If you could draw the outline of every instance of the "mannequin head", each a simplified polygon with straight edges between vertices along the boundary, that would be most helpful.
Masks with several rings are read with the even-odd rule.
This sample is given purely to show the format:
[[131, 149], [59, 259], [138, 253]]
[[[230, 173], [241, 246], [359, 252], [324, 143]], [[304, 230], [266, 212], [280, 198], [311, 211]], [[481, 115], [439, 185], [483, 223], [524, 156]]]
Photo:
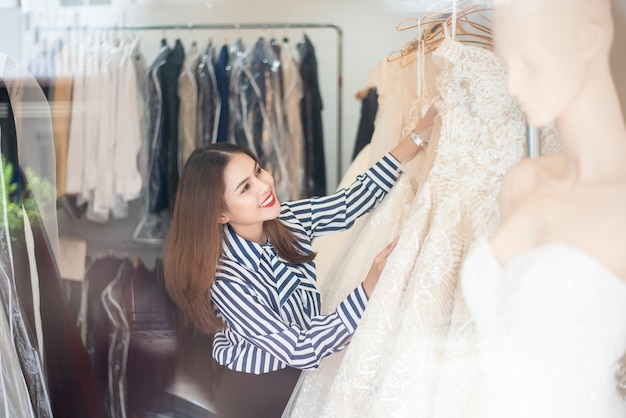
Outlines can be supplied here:
[[509, 93], [517, 98], [530, 123], [540, 127], [558, 118], [593, 85], [595, 77], [607, 77], [609, 65], [609, 52], [613, 34], [610, 0], [496, 0], [494, 7], [494, 34], [496, 51], [507, 69]]

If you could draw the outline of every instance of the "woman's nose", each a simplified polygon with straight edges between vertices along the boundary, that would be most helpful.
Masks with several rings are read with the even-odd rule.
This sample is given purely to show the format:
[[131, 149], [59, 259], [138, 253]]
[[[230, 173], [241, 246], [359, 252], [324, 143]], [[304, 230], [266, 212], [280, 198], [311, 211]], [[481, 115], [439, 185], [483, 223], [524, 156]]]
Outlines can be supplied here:
[[271, 180], [271, 176], [266, 176], [262, 175], [255, 179], [255, 188], [261, 193], [266, 193], [270, 190], [272, 185]]

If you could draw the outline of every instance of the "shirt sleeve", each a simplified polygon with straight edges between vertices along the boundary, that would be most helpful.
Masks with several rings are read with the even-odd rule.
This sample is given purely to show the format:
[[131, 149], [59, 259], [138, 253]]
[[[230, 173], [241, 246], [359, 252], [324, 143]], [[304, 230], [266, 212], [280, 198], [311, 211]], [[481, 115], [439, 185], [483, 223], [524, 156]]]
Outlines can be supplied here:
[[372, 210], [386, 195], [394, 185], [400, 174], [400, 163], [392, 154], [388, 153], [364, 173], [358, 176], [352, 185], [328, 196], [312, 198], [288, 203], [286, 205], [305, 228], [311, 238], [350, 228], [357, 218]]
[[243, 339], [246, 343], [233, 347], [230, 340], [224, 347], [215, 346], [213, 352], [217, 361], [238, 370], [250, 370], [263, 352], [268, 353], [286, 365], [300, 369], [316, 369], [323, 358], [346, 347], [367, 305], [367, 296], [362, 285], [358, 287], [339, 305], [334, 313], [312, 317], [309, 328], [305, 329], [297, 324], [287, 324], [267, 304], [263, 303], [245, 283], [234, 280], [220, 280], [215, 282], [212, 288], [212, 300], [217, 311], [229, 327], [227, 331]]

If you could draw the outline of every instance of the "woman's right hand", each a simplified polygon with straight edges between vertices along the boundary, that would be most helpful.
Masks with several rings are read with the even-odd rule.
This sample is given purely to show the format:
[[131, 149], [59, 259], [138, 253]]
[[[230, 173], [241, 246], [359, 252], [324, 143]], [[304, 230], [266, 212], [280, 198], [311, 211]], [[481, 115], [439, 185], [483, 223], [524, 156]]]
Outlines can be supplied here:
[[376, 255], [373, 261], [369, 271], [363, 283], [364, 289], [369, 299], [377, 283], [381, 273], [385, 266], [389, 255], [397, 243], [398, 237], [396, 237], [393, 241], [386, 246], [383, 250]]
[[[390, 152], [396, 159], [402, 163], [405, 163], [417, 155], [418, 151], [424, 147], [422, 146], [417, 146], [412, 139], [410, 135], [407, 135], [404, 139], [397, 144]], [[431, 105], [431, 106], [412, 131], [417, 134], [424, 144], [427, 144], [430, 140], [434, 124], [434, 119], [437, 114], [437, 109], [435, 105]]]
[[413, 130], [427, 145], [430, 140], [430, 137], [433, 129], [434, 123], [434, 119], [438, 112], [435, 104], [432, 104], [422, 118], [420, 120]]

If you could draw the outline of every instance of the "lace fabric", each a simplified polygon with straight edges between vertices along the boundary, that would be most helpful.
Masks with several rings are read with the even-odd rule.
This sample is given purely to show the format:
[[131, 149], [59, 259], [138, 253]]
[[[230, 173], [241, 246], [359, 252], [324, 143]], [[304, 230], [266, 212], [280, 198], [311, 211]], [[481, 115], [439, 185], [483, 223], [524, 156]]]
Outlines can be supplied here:
[[[426, 154], [422, 159], [406, 166], [404, 174], [383, 203], [372, 213], [352, 244], [338, 256], [325, 281], [333, 283], [362, 279], [370, 266], [362, 260], [369, 260], [399, 232], [399, 240], [388, 261], [348, 350], [332, 356], [315, 371], [304, 373], [285, 415], [295, 417], [461, 416], [471, 403], [475, 362], [468, 361], [475, 353], [474, 335], [457, 283], [461, 262], [476, 237], [490, 234], [498, 224], [497, 197], [501, 181], [508, 168], [524, 155], [525, 127], [522, 114], [513, 98], [507, 94], [504, 70], [491, 51], [447, 40], [432, 55], [440, 70], [435, 86], [442, 100], [438, 106], [441, 125], [437, 136], [434, 132]], [[545, 149], [558, 150], [558, 139], [545, 129], [541, 144]], [[325, 297], [334, 300], [332, 291]]]
[[[443, 69], [436, 84], [443, 103], [439, 109], [442, 124], [437, 147], [437, 154], [426, 183], [418, 195], [397, 245], [403, 251], [394, 251], [382, 275], [366, 314], [347, 352], [324, 409], [326, 416], [433, 416], [435, 393], [439, 385], [446, 385], [439, 377], [441, 362], [447, 348], [446, 344], [459, 267], [467, 248], [477, 235], [490, 233], [497, 225], [497, 197], [500, 182], [507, 169], [523, 156], [525, 132], [522, 116], [514, 100], [507, 95], [504, 71], [491, 52], [449, 40], [444, 42], [433, 54], [433, 60]], [[367, 390], [353, 390], [348, 383], [355, 380], [354, 370], [362, 370], [363, 361], [370, 359]], [[361, 340], [362, 336], [379, 338], [378, 351]], [[336, 396], [345, 390], [357, 402]], [[342, 409], [348, 404], [361, 406], [360, 411]], [[360, 375], [357, 380], [364, 381], [366, 376]]]

